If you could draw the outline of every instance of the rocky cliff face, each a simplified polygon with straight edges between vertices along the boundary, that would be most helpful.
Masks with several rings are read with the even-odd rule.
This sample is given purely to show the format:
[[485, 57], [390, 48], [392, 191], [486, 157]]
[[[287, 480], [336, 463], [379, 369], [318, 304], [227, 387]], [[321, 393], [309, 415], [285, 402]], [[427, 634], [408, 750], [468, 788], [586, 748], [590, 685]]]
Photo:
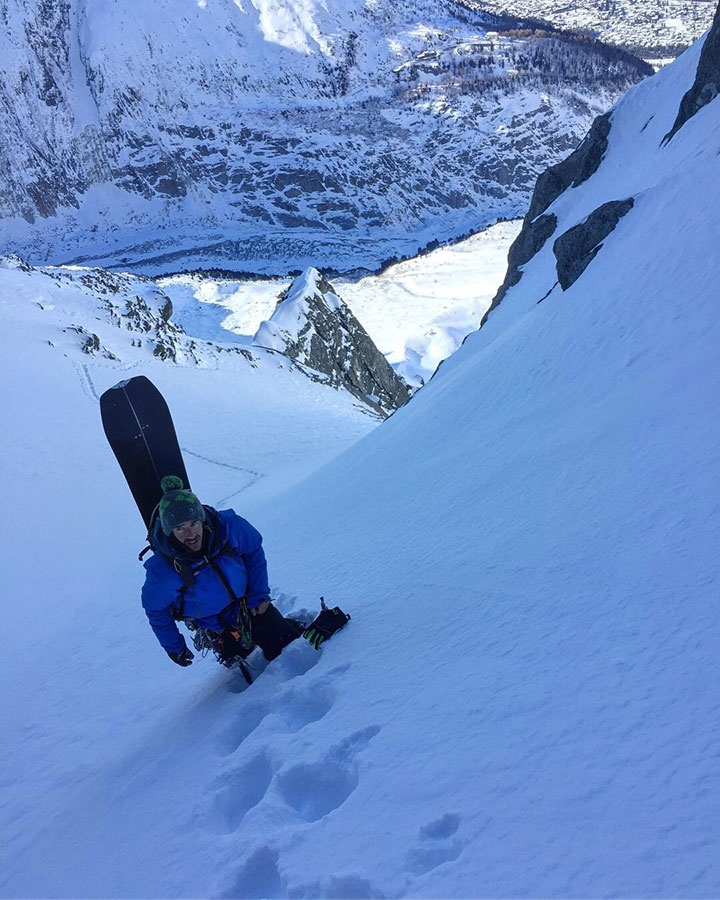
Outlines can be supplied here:
[[[31, 299], [31, 303], [41, 309], [45, 320], [54, 322], [58, 333], [63, 335], [62, 344], [101, 360], [128, 363], [131, 359], [134, 364], [139, 356], [152, 357], [175, 363], [200, 364], [203, 359], [211, 358], [220, 350], [207, 342], [197, 342], [172, 320], [173, 307], [170, 298], [149, 279], [97, 269], [35, 268], [16, 255], [0, 256], [0, 270], [16, 272], [17, 303], [36, 297], [53, 298], [52, 302]], [[243, 348], [242, 352], [249, 357], [250, 353]]]
[[[610, 129], [610, 112], [594, 120], [588, 133], [575, 151], [559, 163], [549, 168], [539, 176], [534, 188], [529, 208], [525, 216], [522, 229], [509, 251], [507, 272], [504, 280], [482, 320], [481, 325], [502, 301], [508, 290], [520, 281], [523, 266], [535, 256], [555, 231], [558, 219], [552, 214], [544, 214], [548, 207], [569, 188], [579, 186], [592, 176], [599, 166], [607, 148]], [[564, 266], [569, 263], [568, 254], [563, 253]]]
[[[555, 235], [553, 251], [556, 258], [557, 282], [564, 291], [572, 285], [590, 263], [619, 222], [634, 206], [634, 197], [625, 197], [607, 201], [585, 216], [582, 221], [556, 235], [558, 220], [552, 209], [554, 203], [570, 189], [580, 187], [598, 171], [608, 149], [613, 118], [612, 111], [596, 119], [584, 140], [570, 156], [541, 174], [534, 188], [531, 202], [520, 233], [510, 249], [506, 276], [482, 321], [482, 326], [511, 289], [521, 280], [523, 267], [539, 253], [549, 238]], [[704, 41], [692, 87], [683, 96], [673, 128], [664, 136], [663, 143], [667, 143], [688, 120], [720, 93], [720, 5], [718, 5], [712, 26]], [[641, 127], [641, 133], [650, 124], [649, 120]]]
[[337, 387], [344, 387], [365, 403], [384, 413], [391, 412], [408, 401], [410, 396], [408, 385], [395, 372], [351, 311], [317, 270], [310, 268], [294, 281], [281, 298], [270, 320], [262, 324], [253, 341], [254, 345], [278, 351], [314, 371], [322, 374], [329, 383]]
[[170, 364], [214, 368], [221, 364], [230, 370], [262, 367], [296, 372], [299, 377], [347, 391], [365, 404], [366, 411], [383, 418], [410, 399], [410, 389], [382, 355], [353, 314], [316, 270], [310, 269], [287, 289], [270, 321], [263, 324], [252, 347], [197, 338], [173, 320], [173, 305], [169, 295], [150, 278], [95, 268], [34, 267], [15, 255], [0, 256], [0, 279], [4, 292], [12, 296], [17, 304], [30, 306], [39, 329], [52, 335], [51, 346], [73, 359], [85, 359], [78, 351], [102, 365], [118, 365], [133, 368], [155, 358]]
[[[202, 364], [224, 350], [207, 342], [196, 341], [172, 320], [173, 308], [170, 298], [149, 279], [132, 275], [115, 273], [100, 269], [35, 268], [15, 255], [0, 256], [0, 270], [13, 270], [27, 277], [26, 285], [19, 292], [18, 303], [27, 297], [56, 295], [65, 299], [54, 305], [33, 301], [48, 317], [54, 320], [64, 336], [63, 342], [80, 349], [89, 356], [116, 362], [135, 362], [138, 356], [150, 356], [173, 363]], [[252, 355], [244, 348], [234, 348], [229, 352], [240, 353], [249, 359]]]
[[119, 263], [152, 274], [202, 266], [282, 274], [330, 258], [336, 268], [375, 267], [391, 256], [413, 255], [431, 240], [451, 238], [524, 211], [536, 173], [574, 148], [595, 117], [649, 70], [619, 51], [555, 34], [522, 31], [444, 0], [354, 0], [328, 5], [315, 0], [279, 0], [272, 4], [218, 0], [212, 2], [69, 0], [8, 0], [0, 8], [0, 248], [20, 252], [34, 262]]
[[712, 27], [705, 41], [698, 66], [695, 80], [692, 86], [682, 99], [676, 120], [666, 138], [668, 141], [691, 118], [720, 93], [720, 3], [715, 13]]

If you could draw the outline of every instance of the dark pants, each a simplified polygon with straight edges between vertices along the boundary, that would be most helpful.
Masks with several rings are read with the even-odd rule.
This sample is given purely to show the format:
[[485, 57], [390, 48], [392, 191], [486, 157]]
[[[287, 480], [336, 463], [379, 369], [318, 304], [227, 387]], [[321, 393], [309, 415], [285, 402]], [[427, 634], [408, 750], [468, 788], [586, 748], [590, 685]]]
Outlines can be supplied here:
[[[266, 659], [270, 661], [278, 656], [284, 647], [300, 636], [304, 630], [304, 626], [295, 620], [285, 618], [271, 603], [263, 614], [255, 615], [250, 612], [251, 635], [255, 644], [261, 648]], [[239, 656], [243, 658], [248, 655], [248, 651], [242, 649], [242, 645], [233, 637], [230, 630], [225, 630], [222, 636], [224, 650], [223, 655], [229, 658]]]

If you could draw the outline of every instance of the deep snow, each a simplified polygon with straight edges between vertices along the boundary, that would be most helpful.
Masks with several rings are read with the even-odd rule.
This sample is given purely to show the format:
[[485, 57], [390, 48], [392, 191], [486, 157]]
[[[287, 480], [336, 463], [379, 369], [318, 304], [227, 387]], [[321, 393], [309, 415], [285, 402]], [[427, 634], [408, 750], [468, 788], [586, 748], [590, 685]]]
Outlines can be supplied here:
[[[580, 279], [564, 294], [557, 287], [540, 303], [556, 279], [550, 245], [526, 266], [521, 282], [410, 404], [314, 474], [283, 493], [239, 492], [232, 504], [263, 531], [278, 603], [285, 611], [310, 610], [321, 593], [354, 614], [350, 626], [320, 652], [294, 644], [249, 689], [207, 660], [180, 671], [160, 651], [139, 607], [140, 568], [133, 563], [138, 523], [101, 435], [96, 410], [80, 390], [70, 361], [48, 351], [27, 310], [2, 297], [4, 323], [2, 354], [11, 439], [3, 449], [7, 519], [2, 545], [9, 646], [4, 659], [1, 889], [3, 896], [450, 897], [708, 897], [720, 895], [717, 696], [720, 389], [717, 374], [720, 205], [716, 200], [720, 101], [712, 101], [661, 148], [697, 62], [698, 47], [626, 96], [614, 114], [608, 154], [596, 175], [553, 205], [563, 230], [605, 201], [633, 194], [637, 201]], [[252, 449], [316, 447], [322, 432], [297, 423], [312, 405], [311, 395], [292, 398], [277, 412], [254, 406], [264, 438], [243, 431], [248, 419], [225, 372], [156, 366], [145, 368], [166, 392], [187, 447], [193, 481], [211, 501], [229, 495], [241, 481], [231, 468], [208, 488], [200, 455], [241, 467], [259, 464]], [[99, 389], [116, 375], [107, 367], [89, 372]], [[334, 421], [355, 423], [351, 409], [339, 410]]]

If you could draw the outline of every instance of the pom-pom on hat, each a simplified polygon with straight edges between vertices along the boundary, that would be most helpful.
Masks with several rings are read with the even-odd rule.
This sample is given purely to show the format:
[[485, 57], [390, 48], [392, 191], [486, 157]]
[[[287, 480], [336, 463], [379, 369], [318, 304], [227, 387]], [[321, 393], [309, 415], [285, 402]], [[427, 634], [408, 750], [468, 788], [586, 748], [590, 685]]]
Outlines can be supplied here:
[[174, 529], [184, 522], [198, 520], [204, 523], [206, 516], [204, 508], [196, 496], [189, 489], [185, 489], [182, 479], [174, 475], [167, 475], [162, 478], [161, 485], [163, 496], [159, 504], [158, 513], [162, 529], [165, 535], [170, 535]]

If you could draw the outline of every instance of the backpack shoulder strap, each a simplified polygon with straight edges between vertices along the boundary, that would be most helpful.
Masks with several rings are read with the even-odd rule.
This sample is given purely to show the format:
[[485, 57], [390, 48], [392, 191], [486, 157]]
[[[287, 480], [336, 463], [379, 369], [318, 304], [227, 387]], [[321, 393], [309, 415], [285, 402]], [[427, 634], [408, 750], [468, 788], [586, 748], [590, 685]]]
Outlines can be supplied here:
[[138, 555], [138, 560], [142, 562], [147, 553], [155, 550], [152, 544], [148, 542], [148, 543], [141, 551]]
[[152, 539], [153, 533], [159, 510], [159, 502], [153, 510], [151, 514], [148, 526], [148, 531], [146, 537], [147, 544], [138, 555], [138, 560], [142, 562], [146, 554], [151, 551], [156, 551]]
[[194, 586], [195, 582], [195, 574], [190, 563], [174, 558], [171, 560], [174, 570], [181, 576], [182, 584], [179, 593], [177, 606], [173, 606], [173, 617], [179, 620], [184, 619], [184, 611], [185, 597], [188, 590]]

